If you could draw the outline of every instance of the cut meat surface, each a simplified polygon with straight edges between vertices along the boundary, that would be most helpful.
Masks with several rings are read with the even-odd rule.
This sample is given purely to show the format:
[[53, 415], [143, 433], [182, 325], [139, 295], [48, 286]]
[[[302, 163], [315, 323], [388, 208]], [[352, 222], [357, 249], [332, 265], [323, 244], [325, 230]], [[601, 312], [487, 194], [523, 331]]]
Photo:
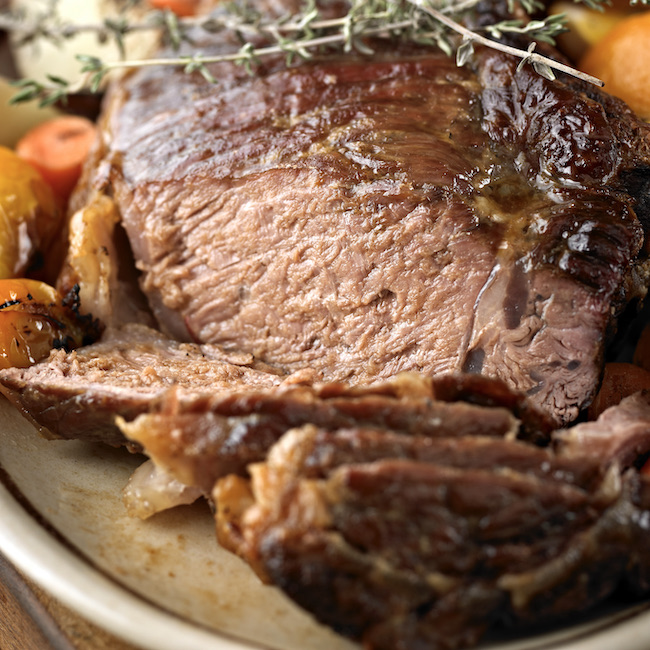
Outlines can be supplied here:
[[612, 316], [629, 300], [644, 293], [647, 270], [640, 258], [645, 202], [635, 201], [650, 180], [649, 130], [623, 104], [577, 81], [548, 81], [499, 52], [480, 52], [474, 69], [461, 68], [440, 52], [381, 44], [372, 60], [353, 54], [309, 62], [287, 69], [283, 62], [263, 63], [253, 76], [230, 64], [215, 66], [216, 87], [195, 76], [156, 68], [133, 74], [112, 90], [103, 119], [104, 144], [88, 169], [80, 203], [96, 190], [113, 196], [143, 275], [143, 286], [161, 325], [176, 336], [245, 351], [287, 373], [309, 366], [324, 380], [366, 384], [407, 370], [433, 374], [467, 371], [497, 377], [528, 395], [562, 423], [573, 420], [592, 397], [600, 374], [604, 343], [613, 326]]
[[131, 325], [118, 330], [110, 330], [104, 341], [69, 353], [54, 351], [49, 360], [26, 369], [0, 370], [1, 391], [50, 435], [142, 447], [157, 465], [188, 486], [196, 486], [209, 493], [217, 479], [231, 473], [245, 474], [248, 463], [264, 460], [269, 448], [290, 428], [307, 424], [330, 427], [342, 427], [361, 424], [410, 435], [464, 437], [480, 431], [485, 437], [519, 437], [545, 444], [552, 429], [552, 420], [500, 381], [471, 376], [427, 378], [409, 373], [369, 386], [352, 387], [335, 383], [312, 384], [306, 371], [283, 377], [244, 354], [228, 353], [217, 346], [176, 343], [142, 325]]
[[218, 346], [189, 344], [176, 342], [145, 326], [132, 324], [120, 330], [108, 330], [101, 342], [68, 353], [56, 349], [46, 361], [26, 369], [12, 368], [0, 371], [0, 390], [48, 435], [74, 439], [94, 440], [116, 445], [124, 444], [125, 440], [114, 422], [117, 415], [130, 419], [155, 408], [157, 401], [172, 390], [175, 400], [182, 400], [203, 392], [232, 392], [242, 388], [249, 390], [279, 385], [286, 378], [254, 360], [251, 355], [227, 352]]
[[[446, 439], [400, 436], [368, 428], [325, 429], [307, 425], [290, 431], [273, 447], [266, 462], [251, 467], [252, 480], [231, 476], [221, 480], [215, 491], [220, 542], [242, 555], [264, 579], [283, 588], [293, 599], [340, 632], [363, 642], [365, 648], [458, 648], [474, 644], [495, 623], [551, 620], [592, 606], [623, 584], [644, 592], [650, 587], [647, 548], [648, 480], [633, 467], [650, 452], [650, 394], [638, 394], [606, 412], [597, 422], [580, 425], [583, 445], [567, 445], [565, 432], [557, 432], [558, 452], [518, 440], [475, 437]], [[607, 453], [590, 453], [592, 433], [597, 446], [608, 436], [617, 442], [607, 446]], [[620, 451], [634, 447], [634, 455]]]

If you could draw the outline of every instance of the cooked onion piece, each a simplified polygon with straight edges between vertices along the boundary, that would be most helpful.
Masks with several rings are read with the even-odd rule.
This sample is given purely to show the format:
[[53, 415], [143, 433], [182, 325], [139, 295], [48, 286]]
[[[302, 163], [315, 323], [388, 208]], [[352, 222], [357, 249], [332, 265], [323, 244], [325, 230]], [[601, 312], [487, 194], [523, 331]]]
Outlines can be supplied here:
[[62, 294], [78, 286], [82, 312], [90, 313], [107, 326], [127, 322], [140, 322], [150, 324], [151, 320], [142, 301], [135, 279], [131, 277], [135, 272], [130, 251], [121, 249], [128, 246], [120, 241], [119, 216], [112, 200], [104, 196], [97, 196], [88, 205], [71, 216], [69, 227], [70, 234], [67, 255], [57, 285]]
[[176, 479], [154, 464], [152, 460], [147, 460], [135, 470], [124, 489], [123, 494], [123, 501], [130, 516], [146, 519], [159, 512], [181, 505], [191, 504], [203, 495], [199, 488], [187, 486]]

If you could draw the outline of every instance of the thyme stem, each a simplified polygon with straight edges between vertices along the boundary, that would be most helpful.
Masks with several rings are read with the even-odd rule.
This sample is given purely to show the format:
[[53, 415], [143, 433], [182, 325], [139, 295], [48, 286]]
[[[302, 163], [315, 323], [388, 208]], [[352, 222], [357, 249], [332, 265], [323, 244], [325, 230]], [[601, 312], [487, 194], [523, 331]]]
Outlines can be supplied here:
[[[13, 103], [39, 98], [42, 104], [48, 104], [85, 89], [97, 90], [107, 74], [113, 70], [164, 65], [183, 66], [186, 72], [199, 71], [207, 80], [216, 81], [206, 67], [209, 63], [234, 62], [250, 68], [253, 62], [271, 55], [285, 54], [289, 61], [296, 56], [305, 59], [312, 57], [310, 51], [327, 46], [342, 46], [345, 51], [356, 49], [363, 53], [371, 53], [370, 48], [360, 39], [367, 36], [387, 38], [397, 34], [421, 43], [438, 44], [448, 55], [456, 51], [456, 60], [460, 66], [472, 56], [474, 43], [520, 58], [520, 65], [531, 64], [537, 72], [550, 79], [554, 79], [554, 69], [599, 86], [604, 84], [599, 79], [535, 52], [535, 39], [527, 50], [516, 48], [467, 28], [458, 21], [460, 15], [476, 6], [479, 0], [453, 0], [439, 9], [429, 0], [350, 0], [349, 14], [333, 19], [321, 19], [312, 0], [307, 0], [302, 12], [278, 21], [265, 21], [255, 12], [226, 12], [181, 20], [169, 12], [153, 12], [133, 23], [123, 20], [106, 20], [103, 24], [89, 25], [62, 24], [48, 16], [30, 22], [0, 11], [0, 27], [15, 31], [19, 42], [25, 43], [40, 37], [59, 41], [83, 32], [95, 32], [101, 38], [114, 38], [120, 47], [122, 59], [106, 62], [94, 56], [80, 55], [82, 77], [73, 84], [51, 74], [46, 81], [24, 80], [16, 83], [22, 90], [12, 99]], [[123, 37], [133, 31], [156, 30], [165, 32], [175, 46], [189, 39], [187, 29], [195, 26], [211, 32], [225, 29], [238, 35], [244, 44], [238, 51], [213, 56], [197, 53], [187, 56], [130, 60], [124, 56]], [[536, 22], [530, 31], [531, 37], [553, 42], [552, 37], [562, 26], [562, 17], [552, 16], [545, 20]], [[524, 32], [526, 26], [506, 22], [486, 27], [486, 31], [497, 38], [502, 31]], [[447, 37], [450, 32], [462, 36], [462, 43], [455, 48]], [[266, 39], [268, 44], [255, 48], [252, 37]], [[588, 3], [598, 3], [606, 0], [583, 0]]]
[[522, 50], [485, 37], [468, 29], [434, 8], [428, 0], [407, 0], [407, 1], [450, 29], [461, 35], [465, 40], [478, 43], [517, 57], [528, 62], [542, 64], [598, 86], [604, 86], [603, 81], [593, 76], [529, 50]]
[[[249, 54], [245, 55], [240, 51], [222, 55], [208, 56], [195, 55], [204, 64], [241, 61], [244, 57], [251, 58], [263, 58], [267, 56], [289, 52], [296, 52], [306, 49], [316, 49], [323, 46], [342, 43], [347, 39], [344, 34], [337, 33], [314, 38], [304, 42], [287, 43], [282, 45], [275, 45], [252, 49]], [[140, 68], [159, 65], [174, 65], [179, 66], [188, 64], [188, 58], [152, 58], [148, 59], [116, 61], [103, 63], [104, 68], [109, 70], [123, 68]], [[385, 34], [390, 31], [402, 29], [413, 26], [413, 20], [406, 20], [364, 30], [364, 35], [372, 36]]]

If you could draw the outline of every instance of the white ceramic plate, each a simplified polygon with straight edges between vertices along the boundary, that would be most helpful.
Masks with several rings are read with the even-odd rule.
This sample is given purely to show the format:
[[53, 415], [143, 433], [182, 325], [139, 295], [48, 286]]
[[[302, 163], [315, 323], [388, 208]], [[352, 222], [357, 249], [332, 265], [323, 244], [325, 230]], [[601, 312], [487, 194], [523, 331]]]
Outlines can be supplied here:
[[[359, 648], [317, 624], [275, 589], [261, 584], [247, 566], [216, 544], [212, 515], [205, 504], [178, 508], [143, 522], [128, 516], [121, 500], [121, 490], [141, 458], [126, 451], [72, 441], [46, 441], [4, 399], [0, 400], [0, 551], [43, 588], [83, 616], [117, 636], [148, 650], [241, 650], [255, 648], [286, 650], [355, 650]], [[601, 610], [597, 616], [569, 627], [518, 638], [493, 640], [482, 647], [494, 650], [647, 650], [650, 646], [650, 602], [632, 608]]]
[[144, 522], [128, 516], [121, 500], [121, 490], [134, 468], [143, 460], [120, 449], [71, 441], [46, 441], [3, 398], [0, 402], [0, 550], [32, 579], [80, 614], [124, 639], [152, 650], [269, 648], [305, 650], [342, 650], [356, 647], [314, 623], [278, 591], [262, 584], [241, 560], [217, 546], [212, 515], [204, 503], [161, 513]]

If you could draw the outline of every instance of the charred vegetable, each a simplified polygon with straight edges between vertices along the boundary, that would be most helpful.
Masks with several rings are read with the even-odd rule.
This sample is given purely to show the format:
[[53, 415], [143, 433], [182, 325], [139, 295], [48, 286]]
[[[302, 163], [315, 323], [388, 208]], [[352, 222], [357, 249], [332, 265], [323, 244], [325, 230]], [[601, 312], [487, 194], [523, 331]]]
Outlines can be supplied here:
[[40, 281], [24, 279], [2, 279], [0, 283], [0, 362], [0, 368], [15, 367], [27, 367], [48, 356], [49, 352], [52, 348], [62, 348], [70, 350], [96, 340], [101, 332], [101, 327], [98, 321], [89, 316], [80, 315], [78, 309], [78, 292], [72, 290], [67, 296], [61, 296], [54, 288]]

